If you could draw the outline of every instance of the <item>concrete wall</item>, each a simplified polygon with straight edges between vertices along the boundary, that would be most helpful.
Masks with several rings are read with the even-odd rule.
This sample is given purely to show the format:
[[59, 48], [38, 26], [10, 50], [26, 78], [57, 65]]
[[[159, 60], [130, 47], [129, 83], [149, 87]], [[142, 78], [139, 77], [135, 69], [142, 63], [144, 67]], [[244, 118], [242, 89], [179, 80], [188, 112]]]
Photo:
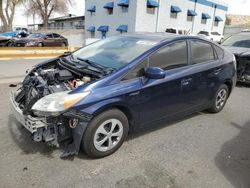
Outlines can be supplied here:
[[[168, 28], [175, 28], [188, 30], [195, 34], [202, 30], [212, 30], [220, 32], [218, 33], [223, 33], [224, 26], [226, 18], [226, 10], [216, 9], [212, 7], [212, 1], [200, 0], [197, 1], [202, 3], [196, 3], [196, 9], [194, 0], [155, 0], [160, 4], [159, 8], [147, 8], [147, 0], [130, 0], [130, 4], [128, 10], [124, 12], [121, 7], [117, 6], [118, 0], [86, 0], [86, 10], [92, 5], [96, 5], [96, 12], [92, 14], [85, 10], [86, 22], [86, 29], [90, 26], [95, 26], [96, 30], [100, 25], [109, 25], [109, 31], [106, 36], [110, 36], [120, 34], [116, 29], [119, 25], [128, 25], [128, 32], [164, 32]], [[102, 7], [108, 2], [114, 2], [114, 7], [112, 15], [108, 15], [107, 10]], [[176, 18], [173, 18], [174, 15], [171, 16], [171, 5], [178, 6], [183, 12], [178, 13]], [[187, 14], [188, 9], [195, 10], [198, 15], [192, 18], [188, 17]], [[101, 38], [101, 33], [97, 30], [94, 35], [91, 36], [89, 32], [86, 32], [86, 38], [94, 37]], [[205, 22], [201, 20], [202, 13], [206, 13], [210, 15], [212, 19], [209, 19]], [[218, 25], [214, 23], [214, 14], [221, 17], [223, 21], [218, 23]], [[225, 4], [215, 1], [213, 3], [218, 3], [222, 5], [227, 6]]]

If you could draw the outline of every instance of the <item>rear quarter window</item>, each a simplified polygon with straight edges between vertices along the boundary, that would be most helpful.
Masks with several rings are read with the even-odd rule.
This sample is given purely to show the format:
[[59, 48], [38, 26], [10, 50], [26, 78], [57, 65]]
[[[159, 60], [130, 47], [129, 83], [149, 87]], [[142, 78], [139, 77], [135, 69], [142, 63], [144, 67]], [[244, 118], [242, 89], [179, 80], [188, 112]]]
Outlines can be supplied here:
[[219, 47], [215, 45], [214, 44], [214, 48], [217, 55], [218, 59], [223, 59], [224, 57], [224, 50]]
[[213, 61], [215, 59], [214, 54], [214, 52], [211, 44], [209, 43], [198, 40], [192, 40], [190, 41], [191, 51], [191, 60], [192, 64], [207, 63], [205, 62]]

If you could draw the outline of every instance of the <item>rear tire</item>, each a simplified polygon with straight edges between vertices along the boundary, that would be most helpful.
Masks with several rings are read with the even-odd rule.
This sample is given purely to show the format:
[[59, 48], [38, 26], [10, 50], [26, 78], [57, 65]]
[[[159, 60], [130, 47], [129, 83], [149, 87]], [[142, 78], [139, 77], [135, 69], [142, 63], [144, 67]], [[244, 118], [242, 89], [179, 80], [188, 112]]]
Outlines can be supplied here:
[[62, 43], [61, 46], [62, 47], [66, 47], [67, 46], [66, 43]]
[[105, 111], [93, 118], [87, 128], [84, 134], [81, 145], [81, 149], [88, 155], [93, 158], [101, 158], [109, 155], [115, 152], [123, 143], [126, 138], [128, 133], [129, 127], [128, 119], [124, 113], [117, 109], [111, 109], [106, 111]]
[[227, 101], [229, 94], [229, 89], [227, 85], [224, 84], [220, 86], [215, 95], [213, 99], [211, 107], [207, 110], [212, 113], [217, 113], [221, 111], [224, 107]]

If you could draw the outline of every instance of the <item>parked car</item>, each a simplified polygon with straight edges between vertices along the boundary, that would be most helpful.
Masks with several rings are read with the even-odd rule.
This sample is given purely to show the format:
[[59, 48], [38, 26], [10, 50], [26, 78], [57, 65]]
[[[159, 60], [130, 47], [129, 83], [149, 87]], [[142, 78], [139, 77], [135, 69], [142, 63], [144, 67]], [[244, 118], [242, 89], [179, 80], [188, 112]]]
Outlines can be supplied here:
[[9, 37], [4, 36], [0, 36], [0, 47], [4, 47], [13, 46], [14, 42], [14, 39], [13, 39]]
[[213, 40], [212, 41], [220, 43], [224, 38], [224, 36], [219, 33], [215, 31], [201, 31], [197, 34], [200, 36], [202, 36], [209, 40]]
[[38, 142], [43, 141], [58, 146], [61, 141], [70, 140], [61, 157], [65, 157], [78, 153], [80, 148], [90, 156], [96, 158], [104, 157], [113, 153], [122, 145], [129, 131], [138, 130], [147, 126], [156, 124], [160, 121], [177, 119], [188, 114], [207, 109], [211, 112], [216, 113], [222, 110], [235, 85], [236, 79], [235, 59], [233, 54], [214, 43], [198, 37], [160, 33], [144, 34], [136, 33], [111, 37], [84, 47], [72, 53], [67, 53], [63, 56], [58, 57], [37, 65], [30, 71], [16, 92], [12, 92], [11, 97], [12, 110], [16, 118], [32, 135], [33, 140]]
[[165, 31], [165, 32], [170, 33], [181, 35], [189, 35], [192, 33], [188, 30], [182, 29], [171, 28], [167, 28]]
[[0, 34], [0, 47], [7, 47], [14, 46], [14, 41], [18, 38], [24, 37], [28, 36], [28, 31], [21, 30], [21, 28], [17, 29], [19, 30], [14, 31], [10, 31], [3, 33]]
[[222, 45], [234, 54], [236, 58], [237, 66], [237, 75], [238, 81], [248, 83], [246, 84], [250, 84], [250, 33], [248, 32], [244, 32], [232, 36], [226, 39], [222, 44]]
[[42, 34], [44, 33], [34, 33], [23, 39], [19, 39], [15, 40], [14, 46], [19, 47], [34, 47], [38, 46], [39, 47], [56, 46], [68, 46], [68, 40], [62, 36], [58, 34], [54, 33]]

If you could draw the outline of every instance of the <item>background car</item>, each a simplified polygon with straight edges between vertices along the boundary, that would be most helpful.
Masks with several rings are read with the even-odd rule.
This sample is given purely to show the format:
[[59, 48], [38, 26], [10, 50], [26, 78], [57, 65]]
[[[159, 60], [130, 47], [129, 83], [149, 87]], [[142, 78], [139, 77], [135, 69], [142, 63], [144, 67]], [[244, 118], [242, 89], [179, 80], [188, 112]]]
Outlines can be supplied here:
[[183, 29], [171, 28], [167, 28], [165, 31], [165, 32], [170, 33], [181, 35], [189, 35], [192, 33], [188, 30]]
[[56, 46], [60, 46], [65, 47], [63, 46], [68, 46], [68, 40], [62, 36], [58, 34], [54, 33], [42, 34], [44, 33], [34, 33], [23, 39], [19, 39], [15, 40], [14, 46], [19, 47], [39, 47]]
[[139, 130], [148, 126], [157, 124], [165, 120], [176, 119], [206, 109], [213, 113], [220, 112], [224, 107], [228, 98], [234, 87], [236, 80], [235, 59], [233, 54], [214, 43], [194, 36], [175, 35], [163, 33], [141, 34], [136, 33], [111, 37], [94, 43], [55, 59], [50, 60], [39, 65], [29, 72], [19, 89], [11, 95], [12, 110], [16, 117], [32, 134], [33, 140], [39, 142], [44, 141], [51, 145], [58, 145], [60, 141], [71, 139], [62, 156], [63, 157], [78, 153], [80, 146], [89, 156], [97, 158], [104, 157], [113, 153], [122, 145], [129, 131]]
[[212, 41], [220, 43], [224, 38], [224, 36], [219, 33], [215, 31], [201, 31], [196, 35], [202, 36], [209, 40], [213, 40]]
[[237, 75], [238, 81], [243, 82], [250, 84], [250, 33], [248, 32], [243, 32], [235, 35], [233, 35], [225, 40], [222, 44], [222, 45], [234, 54], [236, 59], [237, 65]]
[[25, 37], [29, 34], [22, 32], [24, 31], [18, 30], [14, 31], [5, 32], [0, 34], [0, 46], [3, 47], [9, 47], [14, 45], [14, 40], [18, 39], [17, 38]]

